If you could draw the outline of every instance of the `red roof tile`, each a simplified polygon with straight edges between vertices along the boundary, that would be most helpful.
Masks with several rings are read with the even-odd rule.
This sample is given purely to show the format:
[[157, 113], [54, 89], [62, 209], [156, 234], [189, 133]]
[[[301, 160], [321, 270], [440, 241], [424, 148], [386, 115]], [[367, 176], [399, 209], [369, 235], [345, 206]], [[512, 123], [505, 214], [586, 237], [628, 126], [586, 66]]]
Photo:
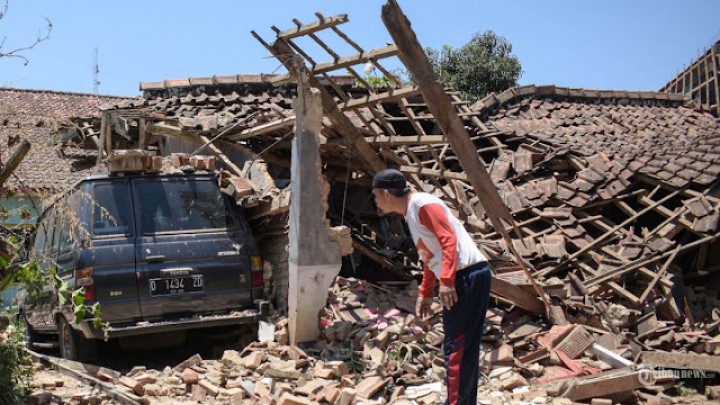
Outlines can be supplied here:
[[69, 118], [79, 116], [99, 116], [99, 106], [124, 100], [123, 97], [53, 91], [0, 88], [0, 132], [1, 158], [4, 163], [13, 151], [11, 139], [27, 139], [31, 144], [31, 150], [4, 186], [5, 189], [22, 190], [43, 190], [51, 192], [58, 191], [92, 172], [92, 161], [82, 159], [89, 156], [82, 152], [78, 152], [77, 159], [65, 159], [59, 156], [57, 151], [52, 147], [52, 136], [62, 122], [66, 122]]
[[[684, 106], [685, 101], [681, 95], [649, 92], [589, 90], [551, 86], [524, 86], [508, 90], [500, 94], [492, 94], [475, 104], [473, 108], [487, 118], [485, 123], [503, 131], [509, 131], [517, 136], [531, 136], [554, 148], [569, 146], [576, 155], [583, 156], [599, 175], [588, 176], [589, 172], [580, 172], [574, 188], [587, 192], [594, 188], [610, 188], [608, 195], [615, 194], [621, 185], [626, 184], [634, 172], [642, 173], [675, 187], [683, 186], [690, 182], [704, 186], [718, 176], [717, 170], [703, 170], [718, 161], [720, 146], [720, 121], [711, 115]], [[618, 169], [627, 168], [619, 183], [609, 182], [614, 178], [603, 170], [605, 164], [600, 159], [598, 153], [603, 153], [607, 161], [614, 160], [618, 163]], [[577, 205], [585, 197], [573, 198], [561, 187], [560, 194]], [[521, 172], [529, 169], [523, 165], [517, 165]]]

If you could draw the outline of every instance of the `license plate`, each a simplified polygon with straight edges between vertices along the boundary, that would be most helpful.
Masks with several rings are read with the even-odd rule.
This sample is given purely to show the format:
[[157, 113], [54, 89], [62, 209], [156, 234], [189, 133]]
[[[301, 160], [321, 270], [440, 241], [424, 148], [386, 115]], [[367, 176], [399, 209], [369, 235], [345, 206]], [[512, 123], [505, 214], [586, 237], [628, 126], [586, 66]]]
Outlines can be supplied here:
[[149, 279], [150, 296], [173, 295], [200, 292], [204, 291], [204, 280], [202, 275], [195, 275], [190, 277], [161, 278]]

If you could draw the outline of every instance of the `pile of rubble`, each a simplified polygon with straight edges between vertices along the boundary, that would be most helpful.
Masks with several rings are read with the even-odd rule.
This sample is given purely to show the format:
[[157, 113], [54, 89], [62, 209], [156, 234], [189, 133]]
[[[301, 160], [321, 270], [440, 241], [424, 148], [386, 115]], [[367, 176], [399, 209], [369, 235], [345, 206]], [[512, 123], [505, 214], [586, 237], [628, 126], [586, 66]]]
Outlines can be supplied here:
[[[149, 399], [161, 403], [286, 404], [436, 404], [444, 401], [444, 367], [441, 347], [443, 336], [439, 302], [433, 305], [434, 316], [421, 321], [413, 315], [417, 291], [416, 283], [399, 287], [380, 286], [364, 281], [338, 277], [331, 290], [330, 298], [319, 319], [320, 339], [301, 348], [288, 345], [287, 318], [275, 317], [274, 322], [261, 325], [259, 340], [240, 351], [226, 350], [220, 360], [204, 360], [197, 354], [175, 366], [159, 370], [136, 367], [125, 375], [102, 367], [96, 377], [115, 385], [115, 389], [136, 400]], [[578, 403], [611, 404], [623, 401], [659, 404], [703, 402], [718, 398], [720, 386], [707, 385], [705, 393], [671, 397], [680, 377], [711, 378], [720, 371], [715, 357], [697, 353], [717, 353], [719, 310], [713, 312], [713, 322], [691, 331], [687, 327], [666, 325], [632, 336], [640, 324], [631, 311], [617, 306], [607, 309], [610, 325], [582, 320], [562, 326], [552, 326], [539, 317], [513, 307], [496, 305], [488, 311], [482, 347], [479, 404], [567, 404]], [[662, 367], [696, 371], [693, 375], [664, 371]], [[666, 352], [642, 350], [657, 345], [676, 350]]]

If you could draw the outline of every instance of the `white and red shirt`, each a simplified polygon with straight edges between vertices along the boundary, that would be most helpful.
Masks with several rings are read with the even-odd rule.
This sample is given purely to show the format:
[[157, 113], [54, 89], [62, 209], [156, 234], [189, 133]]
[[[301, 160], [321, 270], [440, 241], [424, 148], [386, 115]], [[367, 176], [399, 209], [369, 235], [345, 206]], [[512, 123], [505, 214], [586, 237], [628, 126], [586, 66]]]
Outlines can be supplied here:
[[456, 271], [487, 260], [460, 222], [453, 216], [449, 208], [438, 198], [426, 193], [412, 193], [410, 197], [405, 215], [405, 219], [418, 252], [420, 258], [424, 264], [424, 275], [419, 293], [420, 297], [432, 297], [435, 282], [438, 278], [442, 285], [454, 287]]

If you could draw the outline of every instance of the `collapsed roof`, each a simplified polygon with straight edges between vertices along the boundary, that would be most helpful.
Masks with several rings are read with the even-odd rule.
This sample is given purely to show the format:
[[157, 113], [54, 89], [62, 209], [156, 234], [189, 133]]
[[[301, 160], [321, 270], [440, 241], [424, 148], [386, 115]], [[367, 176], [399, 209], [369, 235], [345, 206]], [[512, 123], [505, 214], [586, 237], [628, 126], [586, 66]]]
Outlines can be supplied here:
[[[512, 243], [532, 271], [533, 277], [548, 287], [556, 277], [573, 280], [574, 291], [580, 299], [570, 306], [587, 307], [582, 297], [613, 298], [635, 307], [655, 302], [670, 320], [684, 317], [684, 308], [672, 300], [673, 274], [702, 279], [716, 276], [720, 261], [716, 248], [719, 224], [720, 125], [712, 115], [687, 108], [681, 95], [647, 92], [593, 90], [531, 85], [513, 88], [470, 105], [451, 90], [446, 90], [499, 194], [511, 213], [519, 233]], [[278, 32], [272, 45], [255, 35], [290, 70], [287, 75], [243, 75], [143, 83], [144, 98], [111, 106], [105, 111], [108, 131], [115, 131], [105, 148], [150, 147], [161, 152], [165, 139], [175, 138], [199, 142], [219, 153], [237, 149], [250, 151], [273, 167], [289, 168], [293, 117], [293, 63], [306, 63], [322, 93], [325, 116], [321, 152], [324, 173], [339, 191], [331, 195], [341, 212], [329, 212], [332, 220], [352, 227], [355, 248], [387, 269], [400, 273], [417, 265], [397, 254], [396, 233], [375, 216], [367, 191], [371, 174], [384, 167], [396, 167], [406, 173], [416, 188], [437, 194], [446, 201], [478, 241], [503, 241], [490, 225], [487, 215], [458, 158], [417, 87], [399, 87], [397, 79], [378, 62], [397, 53], [395, 44], [367, 52], [338, 29], [348, 16], [318, 17], [318, 21]], [[543, 312], [538, 299], [521, 287], [530, 280], [514, 265], [496, 267], [495, 296], [536, 313]], [[73, 142], [97, 148], [102, 139], [99, 119], [64, 140], [66, 144]], [[342, 58], [317, 36], [322, 31], [338, 35], [358, 53]], [[376, 88], [354, 70], [354, 66], [369, 63], [383, 72], [388, 82]], [[297, 42], [309, 39], [333, 57], [331, 62], [317, 63]], [[351, 76], [329, 76], [329, 72], [345, 69]], [[242, 177], [248, 173], [236, 166], [234, 174]], [[227, 167], [238, 164], [225, 160]]]

